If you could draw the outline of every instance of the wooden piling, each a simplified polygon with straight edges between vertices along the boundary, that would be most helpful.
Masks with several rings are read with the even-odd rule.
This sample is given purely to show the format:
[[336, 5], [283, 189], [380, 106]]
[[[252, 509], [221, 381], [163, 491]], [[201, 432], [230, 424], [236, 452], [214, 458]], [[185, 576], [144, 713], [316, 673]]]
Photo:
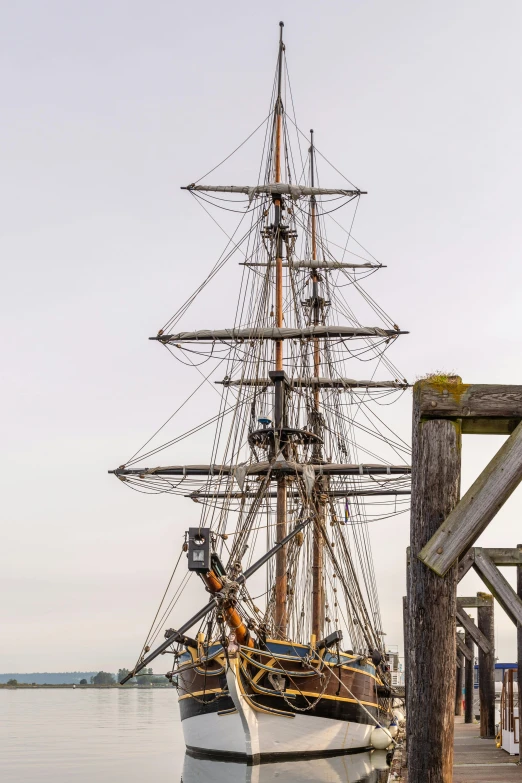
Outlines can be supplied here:
[[[520, 735], [520, 728], [522, 725], [522, 623], [518, 622], [517, 627], [518, 670], [518, 708], [519, 720], [518, 724], [519, 728], [519, 750], [520, 762], [522, 765], [522, 738]], [[522, 565], [517, 565], [517, 595], [522, 601]], [[518, 544], [517, 548], [522, 551], [522, 544]]]
[[[455, 670], [457, 565], [452, 566], [443, 578], [430, 570], [418, 559], [418, 555], [459, 500], [461, 469], [461, 429], [459, 421], [433, 419], [421, 420], [420, 401], [424, 381], [418, 381], [414, 388], [412, 476], [412, 505], [410, 529], [410, 566], [408, 572], [408, 602], [409, 668], [407, 707], [408, 723], [408, 759], [409, 783], [451, 783], [453, 762], [453, 729], [455, 698]], [[450, 381], [459, 384], [462, 379], [456, 378]]]
[[[478, 627], [490, 642], [491, 650], [488, 654], [479, 648], [478, 658], [479, 662], [479, 688], [480, 710], [480, 737], [485, 738], [495, 738], [495, 664], [494, 641], [494, 606], [493, 597], [489, 596], [490, 600], [489, 605], [478, 607]], [[482, 598], [487, 594], [478, 593]]]
[[470, 633], [466, 631], [465, 636], [465, 644], [473, 653], [471, 660], [466, 660], [465, 669], [465, 723], [473, 723], [474, 682], [475, 664], [475, 645], [472, 637]]
[[456, 669], [456, 679], [455, 702], [455, 716], [462, 716], [463, 706], [462, 701], [463, 703], [462, 695], [463, 687], [465, 658], [463, 653], [461, 651], [457, 651], [457, 658], [458, 662]]

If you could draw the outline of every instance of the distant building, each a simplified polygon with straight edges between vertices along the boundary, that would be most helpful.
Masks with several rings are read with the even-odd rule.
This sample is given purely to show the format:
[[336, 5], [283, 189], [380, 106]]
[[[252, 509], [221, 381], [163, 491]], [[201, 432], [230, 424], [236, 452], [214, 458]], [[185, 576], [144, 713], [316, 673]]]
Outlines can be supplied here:
[[390, 670], [391, 680], [391, 684], [393, 687], [404, 686], [405, 682], [405, 677], [403, 664], [400, 661], [398, 650], [398, 647], [392, 646], [393, 647], [386, 652], [386, 660]]
[[[504, 672], [509, 669], [515, 669], [513, 677], [515, 683], [518, 679], [518, 663], [509, 663], [497, 662], [495, 665], [495, 675], [496, 691], [500, 693], [502, 689], [502, 685], [504, 678]], [[478, 689], [479, 679], [478, 665], [476, 662], [474, 669], [474, 685], [475, 689]]]

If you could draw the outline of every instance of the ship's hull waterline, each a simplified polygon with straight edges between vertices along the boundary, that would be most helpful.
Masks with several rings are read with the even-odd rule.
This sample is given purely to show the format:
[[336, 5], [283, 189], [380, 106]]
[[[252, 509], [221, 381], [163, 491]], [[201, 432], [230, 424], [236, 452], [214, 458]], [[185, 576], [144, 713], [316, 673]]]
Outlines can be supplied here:
[[311, 758], [361, 751], [371, 748], [370, 738], [374, 725], [324, 718], [308, 714], [297, 714], [292, 718], [254, 712], [249, 706], [245, 706], [243, 714], [221, 715], [214, 713], [195, 716], [182, 722], [187, 752], [198, 757], [212, 757], [253, 763], [307, 757]]
[[[253, 689], [245, 678], [243, 663], [239, 656], [229, 661], [230, 665], [227, 672], [213, 677], [209, 670], [205, 692], [201, 691], [201, 673], [189, 683], [187, 676], [181, 678], [183, 693], [180, 698], [180, 713], [188, 753], [198, 756], [247, 761], [251, 763], [300, 757], [316, 757], [361, 751], [371, 747], [371, 736], [379, 715], [375, 675], [349, 667], [335, 667], [341, 674], [341, 679], [349, 677], [351, 689], [356, 689], [360, 696], [353, 698], [341, 691], [338, 680], [329, 675], [329, 687], [317, 689], [316, 678], [301, 679], [296, 688], [287, 690], [284, 694], [275, 692], [261, 686], [262, 679], [257, 680], [259, 687]], [[218, 660], [214, 659], [213, 666], [219, 666]]]

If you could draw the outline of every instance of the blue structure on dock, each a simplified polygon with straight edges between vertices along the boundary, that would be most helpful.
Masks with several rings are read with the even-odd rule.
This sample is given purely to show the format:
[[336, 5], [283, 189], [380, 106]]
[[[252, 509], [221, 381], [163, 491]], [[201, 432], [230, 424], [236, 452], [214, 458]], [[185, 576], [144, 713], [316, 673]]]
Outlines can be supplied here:
[[[495, 662], [495, 682], [502, 684], [504, 677], [504, 672], [509, 669], [514, 669], [515, 671], [513, 677], [514, 681], [517, 681], [518, 677], [518, 663], [511, 663]], [[479, 678], [478, 665], [479, 664], [475, 664], [474, 671], [474, 688], [478, 689]]]

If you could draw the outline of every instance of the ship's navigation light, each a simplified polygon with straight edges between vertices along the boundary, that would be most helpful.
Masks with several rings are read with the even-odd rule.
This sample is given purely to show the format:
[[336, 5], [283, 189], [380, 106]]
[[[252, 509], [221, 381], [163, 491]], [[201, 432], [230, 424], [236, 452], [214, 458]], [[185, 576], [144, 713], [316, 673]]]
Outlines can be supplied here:
[[210, 571], [211, 561], [211, 550], [210, 546], [211, 540], [210, 529], [202, 528], [190, 528], [188, 538], [188, 566], [190, 571], [205, 572]]

